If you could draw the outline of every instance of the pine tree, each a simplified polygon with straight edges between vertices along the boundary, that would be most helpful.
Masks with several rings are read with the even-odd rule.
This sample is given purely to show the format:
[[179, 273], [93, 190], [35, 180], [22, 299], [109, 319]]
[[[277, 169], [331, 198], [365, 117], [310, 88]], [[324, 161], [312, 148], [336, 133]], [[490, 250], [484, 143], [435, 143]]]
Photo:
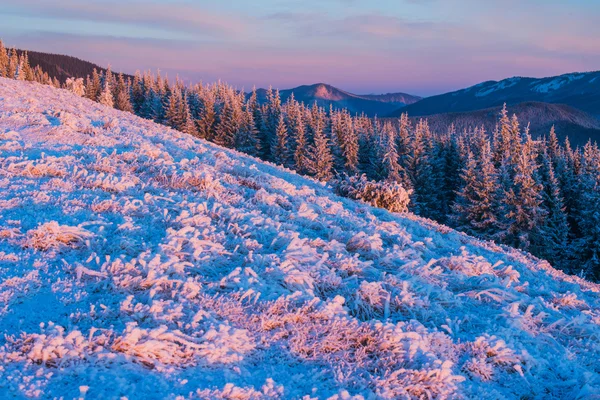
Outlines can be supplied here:
[[243, 152], [254, 156], [258, 156], [260, 152], [260, 141], [258, 135], [258, 131], [255, 126], [254, 119], [251, 109], [247, 104], [243, 119], [242, 126], [236, 138], [236, 149]]
[[396, 146], [395, 131], [390, 121], [386, 121], [380, 133], [381, 138], [380, 142], [381, 150], [381, 158], [383, 166], [385, 179], [391, 182], [401, 182], [401, 168], [398, 162], [399, 157]]
[[110, 85], [110, 80], [105, 78], [104, 82], [104, 86], [102, 91], [98, 99], [99, 103], [112, 108], [114, 106], [113, 97], [113, 96]]
[[9, 62], [8, 64], [6, 76], [7, 78], [14, 79], [18, 76], [16, 75], [18, 70], [19, 62], [17, 51], [13, 48], [10, 52]]
[[142, 107], [144, 100], [144, 89], [141, 74], [138, 69], [135, 73], [131, 87], [131, 101], [133, 112], [138, 116], [141, 112]]
[[165, 120], [166, 124], [174, 129], [182, 130], [185, 124], [185, 107], [182, 108], [182, 94], [180, 88], [176, 85], [171, 91], [171, 93], [165, 115]]
[[184, 118], [183, 127], [182, 131], [187, 134], [194, 136], [198, 136], [198, 130], [197, 132], [196, 122], [192, 114], [190, 107], [188, 95], [187, 90], [183, 100], [184, 114]]
[[294, 162], [296, 171], [302, 174], [306, 174], [308, 170], [309, 163], [310, 161], [308, 157], [308, 143], [305, 125], [303, 115], [299, 114], [296, 124], [294, 128], [294, 133], [296, 145], [294, 153]]
[[508, 112], [506, 106], [505, 102], [500, 112], [500, 118], [495, 132], [494, 133], [494, 162], [498, 167], [504, 158], [506, 163], [510, 163], [511, 157], [513, 153], [513, 142], [512, 144], [513, 137], [511, 129], [511, 122], [508, 116]]
[[26, 51], [19, 57], [19, 60], [16, 74], [15, 75], [15, 79], [23, 81], [33, 81], [33, 72], [30, 66], [28, 56]]
[[343, 162], [342, 168], [348, 175], [358, 174], [358, 156], [359, 148], [358, 137], [354, 127], [352, 119], [346, 110], [339, 113], [337, 136], [338, 145], [340, 149]]
[[94, 101], [98, 101], [102, 88], [101, 80], [97, 70], [94, 68], [90, 82], [86, 86], [86, 93], [85, 97], [86, 97]]
[[288, 144], [289, 140], [288, 135], [288, 130], [285, 124], [284, 118], [282, 114], [280, 114], [278, 123], [276, 127], [275, 134], [275, 138], [271, 152], [272, 154], [272, 158], [274, 163], [288, 167], [290, 166], [290, 159]]
[[9, 59], [6, 48], [5, 48], [3, 43], [0, 39], [0, 77], [8, 77], [7, 72], [8, 67], [9, 63]]
[[211, 140], [214, 138], [216, 121], [217, 117], [215, 107], [215, 95], [213, 90], [206, 89], [201, 91], [200, 95], [202, 106], [202, 110], [200, 114], [200, 117], [197, 122], [199, 136], [204, 139]]
[[574, 244], [578, 254], [578, 260], [584, 274], [589, 277], [596, 279], [600, 278], [600, 211], [600, 167], [600, 151], [597, 146], [589, 142], [585, 145], [581, 159], [581, 172], [578, 177], [578, 182], [577, 200], [573, 212], [576, 221], [581, 235], [576, 239]]
[[496, 172], [492, 160], [492, 155], [489, 142], [484, 142], [478, 152], [478, 157], [468, 150], [466, 162], [461, 174], [462, 185], [457, 194], [456, 199], [452, 207], [453, 214], [451, 220], [456, 228], [470, 234], [485, 238], [490, 238], [494, 235], [497, 224], [497, 219], [495, 207], [496, 181]]
[[556, 268], [567, 269], [569, 257], [568, 236], [570, 230], [565, 212], [564, 201], [560, 192], [559, 183], [555, 176], [554, 169], [550, 155], [544, 147], [541, 157], [540, 176], [543, 187], [543, 206], [545, 210], [546, 217], [541, 229], [539, 239], [532, 250], [534, 254], [547, 260], [552, 263]]
[[403, 186], [408, 189], [412, 189], [414, 178], [410, 174], [410, 165], [414, 162], [413, 155], [413, 149], [411, 137], [411, 124], [407, 113], [403, 113], [400, 118], [397, 138], [398, 160], [400, 167], [401, 174], [400, 179]]
[[226, 147], [233, 148], [235, 144], [236, 130], [233, 107], [230, 100], [228, 98], [223, 105], [223, 107], [219, 116], [219, 122], [217, 125], [214, 138], [214, 142], [219, 145]]
[[126, 82], [122, 73], [118, 75], [115, 97], [115, 108], [119, 110], [129, 112], [133, 112], [133, 108], [131, 102], [130, 94], [130, 90]]
[[332, 170], [333, 168], [333, 158], [330, 147], [329, 139], [323, 130], [324, 117], [320, 111], [315, 118], [313, 129], [314, 129], [314, 143], [311, 147], [310, 152], [310, 160], [309, 171], [317, 179], [323, 181], [329, 181], [333, 176]]
[[541, 206], [542, 202], [541, 187], [536, 181], [534, 175], [538, 167], [532, 154], [533, 148], [532, 138], [528, 138], [520, 153], [516, 155], [516, 164], [514, 167], [514, 174], [512, 190], [508, 192], [505, 200], [507, 207], [507, 213], [504, 215], [506, 227], [504, 242], [510, 245], [524, 250], [528, 250], [532, 242], [536, 240], [545, 217], [545, 211]]

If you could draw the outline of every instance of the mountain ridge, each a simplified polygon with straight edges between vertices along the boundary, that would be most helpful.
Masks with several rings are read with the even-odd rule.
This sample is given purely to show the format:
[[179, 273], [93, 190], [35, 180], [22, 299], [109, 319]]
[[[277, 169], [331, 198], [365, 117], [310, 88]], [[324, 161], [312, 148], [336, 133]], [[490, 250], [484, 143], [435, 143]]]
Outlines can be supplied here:
[[516, 77], [509, 78], [499, 81], [485, 81], [467, 88], [434, 96], [427, 97], [415, 103], [397, 110], [388, 116], [398, 116], [405, 111], [412, 116], [424, 116], [441, 113], [474, 111], [492, 107], [500, 106], [504, 103], [511, 105], [531, 101], [555, 104], [565, 104], [589, 113], [600, 118], [600, 70], [580, 73], [568, 73], [562, 75], [542, 78]]

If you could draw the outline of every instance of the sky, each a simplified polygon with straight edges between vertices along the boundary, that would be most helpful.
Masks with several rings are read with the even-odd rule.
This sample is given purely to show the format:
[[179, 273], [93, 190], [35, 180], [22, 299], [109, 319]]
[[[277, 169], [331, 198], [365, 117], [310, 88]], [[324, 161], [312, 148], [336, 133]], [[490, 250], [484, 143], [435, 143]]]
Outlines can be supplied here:
[[359, 94], [402, 92], [425, 96], [456, 90], [484, 81], [517, 76], [543, 77], [578, 71], [600, 70], [600, 1], [596, 0], [308, 0], [222, 0], [218, 1], [164, 0], [0, 0], [0, 37], [7, 46], [72, 55], [128, 74], [138, 70], [158, 69], [189, 82], [222, 80], [239, 88], [269, 87], [284, 89], [304, 84], [323, 82]]

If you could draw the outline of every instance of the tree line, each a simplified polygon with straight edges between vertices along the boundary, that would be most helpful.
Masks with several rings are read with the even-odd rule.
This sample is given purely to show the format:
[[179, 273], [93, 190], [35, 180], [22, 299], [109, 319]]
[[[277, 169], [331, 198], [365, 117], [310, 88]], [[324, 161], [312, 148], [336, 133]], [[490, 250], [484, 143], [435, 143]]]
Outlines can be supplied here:
[[[224, 83], [185, 85], [179, 80], [172, 82], [158, 74], [136, 72], [132, 79], [107, 69], [86, 77], [66, 80], [65, 87], [79, 95], [120, 110], [127, 111], [211, 142], [249, 154], [332, 184], [339, 193], [397, 211], [405, 210], [406, 196], [410, 194], [408, 210], [474, 236], [519, 248], [551, 262], [555, 267], [593, 279], [600, 279], [600, 151], [596, 143], [589, 142], [583, 147], [572, 148], [568, 139], [560, 143], [553, 128], [546, 137], [532, 139], [528, 126], [522, 127], [516, 115], [510, 116], [505, 106], [500, 113], [496, 127], [491, 133], [479, 127], [458, 132], [452, 125], [442, 132], [432, 132], [425, 118], [413, 124], [406, 114], [397, 119], [381, 119], [349, 114], [348, 110], [326, 109], [297, 102], [292, 96], [283, 104], [277, 90], [268, 89], [266, 101], [260, 103], [255, 89], [248, 95]], [[0, 42], [0, 76], [57, 85], [43, 70], [28, 68], [27, 55], [4, 49]]]

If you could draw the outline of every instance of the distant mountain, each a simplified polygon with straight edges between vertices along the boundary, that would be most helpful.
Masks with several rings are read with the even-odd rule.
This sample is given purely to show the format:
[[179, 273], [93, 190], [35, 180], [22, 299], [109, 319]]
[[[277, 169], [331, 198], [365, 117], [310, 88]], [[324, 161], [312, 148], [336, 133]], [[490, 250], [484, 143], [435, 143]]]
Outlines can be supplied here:
[[377, 94], [364, 95], [360, 95], [360, 97], [367, 99], [381, 102], [392, 103], [407, 105], [413, 104], [421, 100], [423, 98], [421, 97], [404, 93], [388, 93], [376, 95]]
[[[509, 114], [516, 114], [523, 127], [530, 123], [531, 133], [534, 137], [547, 136], [553, 124], [558, 135], [561, 140], [568, 136], [573, 145], [582, 145], [590, 139], [600, 143], [600, 120], [588, 113], [563, 104], [553, 104], [537, 102], [525, 102], [509, 106]], [[445, 113], [426, 116], [432, 130], [436, 132], [446, 131], [450, 125], [454, 124], [457, 131], [468, 130], [477, 126], [484, 126], [488, 132], [492, 132], [498, 120], [501, 106], [497, 106], [481, 110], [455, 113]], [[413, 121], [422, 117], [412, 117]]]
[[484, 82], [462, 90], [426, 98], [402, 108], [391, 114], [391, 116], [398, 116], [405, 111], [411, 116], [423, 116], [435, 114], [454, 112], [463, 112], [483, 109], [491, 107], [500, 106], [504, 103], [511, 105], [532, 101], [567, 105], [587, 112], [595, 116], [600, 116], [600, 71], [583, 73], [574, 73], [540, 79], [532, 78], [514, 77], [497, 82], [493, 81]]
[[[98, 72], [107, 70], [95, 64], [75, 57], [64, 55], [31, 51], [27, 50], [29, 62], [32, 67], [40, 66], [44, 72], [47, 72], [51, 78], [55, 77], [63, 84], [68, 77], [84, 78], [88, 75], [92, 74], [94, 67]], [[25, 50], [16, 49], [20, 55], [25, 52]], [[124, 76], [131, 77], [129, 74]]]
[[[295, 99], [300, 102], [310, 105], [316, 102], [319, 106], [327, 108], [331, 106], [338, 109], [346, 108], [350, 113], [355, 114], [363, 113], [370, 117], [377, 116], [384, 116], [407, 104], [411, 104], [421, 98], [403, 93], [394, 93], [379, 95], [359, 95], [353, 94], [323, 83], [300, 86], [292, 89], [280, 90], [280, 97], [284, 103], [293, 93]], [[267, 98], [267, 90], [263, 89], [258, 89], [257, 94], [259, 102], [265, 102]]]

